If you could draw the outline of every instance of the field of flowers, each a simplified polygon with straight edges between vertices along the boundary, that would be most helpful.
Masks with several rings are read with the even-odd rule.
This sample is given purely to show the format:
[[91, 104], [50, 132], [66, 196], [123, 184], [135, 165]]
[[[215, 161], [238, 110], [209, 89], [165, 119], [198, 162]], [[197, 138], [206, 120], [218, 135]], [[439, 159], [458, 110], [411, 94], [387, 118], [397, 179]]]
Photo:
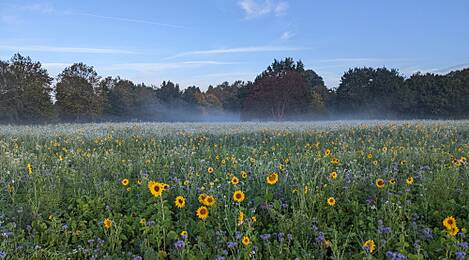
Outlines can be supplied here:
[[0, 126], [0, 258], [15, 259], [99, 259], [103, 258], [136, 259], [317, 259], [466, 259], [468, 254], [469, 196], [469, 122], [429, 121], [374, 122], [179, 124], [96, 124], [44, 126]]

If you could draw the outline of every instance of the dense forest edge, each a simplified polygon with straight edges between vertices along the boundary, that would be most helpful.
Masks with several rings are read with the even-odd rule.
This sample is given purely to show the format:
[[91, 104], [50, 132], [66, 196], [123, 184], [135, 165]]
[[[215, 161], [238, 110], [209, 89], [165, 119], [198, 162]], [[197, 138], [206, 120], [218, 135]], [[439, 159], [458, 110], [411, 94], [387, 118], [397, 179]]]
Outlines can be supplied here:
[[196, 86], [190, 86], [184, 89], [171, 81], [164, 81], [159, 87], [142, 83], [137, 84], [129, 80], [118, 77], [101, 77], [92, 66], [81, 63], [76, 63], [66, 68], [54, 79], [40, 63], [18, 53], [7, 61], [0, 61], [0, 124], [28, 124], [70, 122], [139, 121], [251, 121], [316, 120], [352, 119], [469, 119], [469, 68], [450, 72], [444, 75], [428, 73], [416, 73], [408, 77], [401, 75], [397, 69], [363, 67], [350, 69], [344, 73], [337, 88], [327, 88], [321, 76], [311, 69], [306, 69], [301, 61], [295, 61], [291, 58], [276, 60], [252, 81], [244, 81], [224, 82], [216, 86], [209, 86], [205, 92]]

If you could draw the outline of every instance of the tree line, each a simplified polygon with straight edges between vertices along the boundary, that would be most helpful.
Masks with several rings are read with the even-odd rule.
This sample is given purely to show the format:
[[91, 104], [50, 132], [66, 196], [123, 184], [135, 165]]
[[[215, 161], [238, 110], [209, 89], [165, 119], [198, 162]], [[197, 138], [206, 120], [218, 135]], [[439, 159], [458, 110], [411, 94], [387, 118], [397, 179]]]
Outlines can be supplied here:
[[400, 75], [397, 69], [363, 67], [350, 69], [344, 73], [337, 88], [331, 89], [326, 87], [321, 76], [312, 70], [304, 68], [304, 64], [291, 58], [276, 60], [252, 81], [224, 82], [216, 86], [209, 86], [205, 92], [195, 85], [182, 89], [179, 85], [170, 81], [165, 81], [159, 86], [147, 85], [116, 77], [100, 77], [92, 66], [81, 63], [76, 63], [64, 69], [56, 78], [52, 78], [40, 63], [20, 54], [15, 54], [9, 61], [0, 61], [0, 123], [78, 122], [101, 121], [194, 121], [277, 120], [355, 119], [469, 118], [469, 68], [451, 72], [445, 75], [416, 73], [407, 78]]

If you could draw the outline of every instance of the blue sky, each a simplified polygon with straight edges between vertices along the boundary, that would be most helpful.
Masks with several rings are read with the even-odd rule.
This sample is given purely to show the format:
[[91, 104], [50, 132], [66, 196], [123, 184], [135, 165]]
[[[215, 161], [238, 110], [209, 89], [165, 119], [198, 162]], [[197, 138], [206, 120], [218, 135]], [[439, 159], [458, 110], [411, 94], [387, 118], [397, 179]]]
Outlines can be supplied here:
[[185, 0], [157, 1], [152, 0], [130, 1], [104, 0], [56, 1], [38, 1], [0, 0], [0, 59], [7, 60], [17, 51], [42, 62], [51, 75], [55, 76], [68, 65], [80, 61], [95, 67], [100, 75], [120, 76], [135, 81], [158, 85], [164, 80], [171, 80], [179, 83], [184, 88], [190, 85], [196, 85], [205, 90], [209, 84], [218, 84], [225, 80], [252, 80], [276, 58], [291, 57], [302, 60], [307, 68], [311, 68], [324, 78], [328, 88], [337, 87], [344, 71], [354, 66], [391, 67], [398, 68], [403, 75], [410, 75], [416, 71], [444, 73], [449, 70], [469, 66], [469, 0], [437, 1], [432, 0], [422, 1], [397, 0], [393, 1], [359, 0], [354, 1], [272, 0], [213, 0], [193, 1]]

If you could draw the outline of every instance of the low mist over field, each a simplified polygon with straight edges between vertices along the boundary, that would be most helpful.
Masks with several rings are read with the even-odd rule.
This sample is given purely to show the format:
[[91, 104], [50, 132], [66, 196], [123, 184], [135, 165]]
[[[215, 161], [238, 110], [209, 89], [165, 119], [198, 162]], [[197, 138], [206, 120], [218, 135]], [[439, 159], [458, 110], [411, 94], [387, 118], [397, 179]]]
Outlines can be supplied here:
[[123, 259], [138, 260], [171, 259], [191, 260], [198, 259], [234, 260], [243, 259], [375, 259], [398, 260], [449, 259], [464, 260], [469, 258], [469, 0], [386, 1], [234, 0], [173, 1], [49, 0], [0, 0], [0, 259]]

